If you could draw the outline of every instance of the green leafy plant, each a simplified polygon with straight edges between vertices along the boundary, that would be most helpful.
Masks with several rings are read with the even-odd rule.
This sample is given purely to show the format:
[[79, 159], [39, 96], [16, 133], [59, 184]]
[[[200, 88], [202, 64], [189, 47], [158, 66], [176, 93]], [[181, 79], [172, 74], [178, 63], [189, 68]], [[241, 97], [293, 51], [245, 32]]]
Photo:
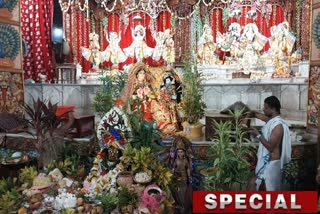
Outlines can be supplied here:
[[19, 182], [23, 184], [26, 183], [27, 183], [29, 188], [32, 185], [33, 181], [33, 180], [38, 174], [38, 172], [36, 168], [34, 167], [26, 167], [22, 169], [21, 170], [19, 174]]
[[24, 199], [22, 196], [21, 191], [21, 181], [20, 183], [17, 177], [8, 177], [6, 178], [1, 178], [0, 181], [0, 214], [15, 213], [17, 213], [18, 210], [21, 206]]
[[289, 190], [297, 190], [299, 181], [303, 178], [304, 174], [303, 165], [300, 160], [291, 160], [290, 162], [285, 165], [283, 170], [284, 180], [289, 186]]
[[97, 198], [101, 203], [103, 207], [104, 212], [107, 213], [111, 213], [117, 206], [119, 202], [119, 200], [116, 194], [108, 192], [105, 192], [101, 195], [97, 196]]
[[12, 213], [12, 211], [17, 211], [20, 207], [23, 201], [23, 198], [19, 192], [14, 188], [9, 191], [5, 192], [0, 198], [0, 213]]
[[202, 98], [201, 75], [197, 68], [196, 62], [190, 54], [187, 54], [184, 59], [183, 78], [183, 93], [181, 106], [184, 114], [184, 119], [190, 124], [194, 124], [198, 122], [204, 115], [206, 106]]
[[217, 135], [213, 140], [214, 143], [210, 149], [210, 152], [215, 159], [212, 167], [206, 170], [207, 176], [204, 187], [207, 189], [214, 190], [223, 190], [235, 188], [235, 185], [242, 187], [253, 174], [253, 171], [250, 171], [250, 164], [246, 157], [251, 152], [251, 148], [250, 144], [244, 145], [247, 140], [244, 138], [246, 131], [240, 128], [240, 119], [242, 115], [242, 111], [236, 110], [233, 114], [235, 122], [229, 121], [221, 122], [214, 121], [215, 130]]
[[139, 199], [137, 193], [134, 192], [125, 187], [121, 187], [119, 190], [118, 199], [118, 204], [121, 208], [121, 206], [130, 205], [135, 205], [138, 201]]
[[62, 161], [57, 162], [55, 161], [50, 162], [47, 166], [47, 169], [49, 172], [55, 169], [56, 168], [58, 168], [63, 175], [72, 177], [75, 179], [80, 181], [81, 180], [84, 178], [86, 172], [83, 164], [79, 161], [79, 157], [77, 156], [72, 156], [74, 157], [69, 157]]
[[141, 171], [146, 171], [151, 169], [155, 163], [156, 161], [156, 159], [153, 153], [152, 152], [150, 147], [141, 147], [141, 149], [139, 150], [135, 150], [135, 153], [132, 160], [132, 164], [131, 167], [132, 171], [138, 172]]
[[132, 144], [134, 148], [149, 147], [153, 147], [155, 143], [156, 142], [160, 140], [160, 136], [161, 132], [157, 127], [156, 129], [156, 122], [154, 121], [149, 122], [145, 120], [141, 119], [143, 118], [143, 114], [141, 110], [140, 109], [140, 104], [138, 104], [136, 108], [136, 111], [129, 114], [129, 118], [132, 132], [132, 136], [131, 143]]
[[0, 195], [4, 194], [8, 191], [12, 191], [10, 190], [17, 188], [19, 185], [18, 179], [15, 177], [9, 177], [5, 178], [1, 178], [0, 181]]
[[125, 85], [127, 77], [127, 74], [124, 72], [120, 72], [119, 74], [111, 76], [105, 76], [100, 78], [103, 84], [102, 83], [102, 88], [97, 92], [95, 97], [94, 98], [93, 105], [94, 109], [101, 117], [111, 109], [114, 104], [114, 101], [119, 97], [121, 92]]
[[155, 183], [156, 183], [163, 188], [167, 188], [172, 179], [173, 174], [172, 173], [171, 169], [170, 169], [166, 166], [159, 164], [155, 166], [153, 172], [153, 176]]
[[72, 209], [68, 208], [60, 210], [60, 212], [58, 213], [63, 214], [73, 214], [74, 212]]
[[121, 159], [124, 164], [125, 168], [129, 168], [132, 170], [130, 171], [139, 172], [145, 172], [151, 175], [152, 175], [152, 182], [157, 183], [160, 187], [164, 188], [168, 187], [168, 185], [171, 181], [172, 177], [172, 173], [170, 169], [166, 166], [163, 165], [157, 158], [154, 152], [153, 153], [150, 147], [141, 147], [141, 149], [132, 148], [132, 147], [128, 145], [125, 150], [123, 155]]

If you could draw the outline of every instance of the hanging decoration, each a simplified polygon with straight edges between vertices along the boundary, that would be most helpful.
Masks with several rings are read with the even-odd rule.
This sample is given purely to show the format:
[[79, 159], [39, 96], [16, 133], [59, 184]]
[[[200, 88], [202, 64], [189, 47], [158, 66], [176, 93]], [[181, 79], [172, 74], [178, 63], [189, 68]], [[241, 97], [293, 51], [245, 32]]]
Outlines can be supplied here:
[[[142, 61], [150, 65], [154, 65], [159, 66], [165, 64], [162, 54], [150, 54], [152, 49], [156, 47], [159, 42], [156, 37], [163, 34], [169, 28], [174, 36], [174, 49], [176, 58], [175, 63], [179, 64], [183, 61], [182, 54], [191, 49], [196, 52], [196, 43], [202, 34], [203, 24], [209, 24], [213, 30], [212, 34], [216, 43], [218, 31], [223, 35], [228, 31], [229, 27], [233, 22], [237, 23], [242, 27], [252, 23], [256, 24], [260, 32], [268, 38], [270, 35], [270, 27], [278, 24], [288, 19], [292, 13], [296, 15], [295, 11], [296, 3], [291, 0], [292, 4], [292, 8], [287, 7], [289, 5], [286, 1], [264, 0], [257, 1], [249, 0], [188, 0], [184, 1], [170, 0], [116, 0], [112, 1], [106, 0], [97, 0], [90, 5], [90, 19], [91, 29], [84, 38], [87, 38], [90, 32], [95, 32], [99, 35], [101, 51], [105, 50], [109, 44], [105, 37], [106, 33], [113, 32], [117, 33], [122, 38], [119, 44], [120, 49], [123, 50], [128, 60], [119, 63], [120, 70], [126, 65], [138, 61]], [[60, 0], [63, 11], [71, 11], [69, 8], [80, 13], [87, 12], [85, 8], [86, 0]], [[146, 45], [140, 44], [140, 40], [133, 36], [132, 33], [138, 24], [145, 29], [140, 31], [143, 35], [142, 40]], [[224, 58], [220, 48], [215, 50], [215, 56], [221, 60]], [[109, 59], [101, 65], [105, 67], [111, 67], [113, 63]], [[262, 51], [267, 51], [270, 47], [270, 43], [260, 43], [265, 45]], [[104, 16], [97, 17], [96, 11], [103, 11]], [[79, 31], [78, 23], [75, 23], [76, 31]], [[81, 10], [78, 9], [79, 2], [81, 2]], [[139, 48], [137, 49], [132, 47], [133, 44]], [[226, 57], [229, 57], [229, 53], [226, 53]], [[85, 13], [82, 17], [87, 17]], [[288, 20], [289, 23], [294, 20]], [[83, 70], [87, 72], [88, 68]], [[79, 40], [78, 36], [75, 40]], [[88, 47], [87, 43], [84, 47]], [[138, 40], [139, 45], [136, 44]]]
[[297, 38], [296, 42], [296, 46], [299, 47], [300, 45], [300, 21], [301, 21], [300, 19], [302, 7], [302, 0], [296, 0], [296, 12], [297, 10], [296, 15], [296, 38]]

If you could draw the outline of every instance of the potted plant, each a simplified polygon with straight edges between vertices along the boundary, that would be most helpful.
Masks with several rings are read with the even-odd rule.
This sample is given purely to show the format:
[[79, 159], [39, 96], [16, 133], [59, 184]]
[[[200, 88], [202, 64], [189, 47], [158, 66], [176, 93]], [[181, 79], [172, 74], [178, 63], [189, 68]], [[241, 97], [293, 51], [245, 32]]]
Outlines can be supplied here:
[[187, 54], [184, 59], [183, 78], [183, 94], [182, 99], [181, 106], [183, 113], [183, 121], [182, 125], [186, 134], [187, 138], [191, 140], [197, 139], [202, 136], [202, 125], [199, 121], [204, 115], [206, 106], [202, 98], [201, 75], [197, 68], [196, 62], [190, 54]]
[[[49, 101], [42, 101], [38, 98], [37, 100], [33, 100], [32, 106], [26, 103], [22, 106], [27, 116], [26, 120], [29, 125], [31, 129], [31, 133], [35, 138], [35, 146], [39, 154], [38, 163], [38, 167], [41, 168], [47, 165], [50, 161], [58, 159], [60, 154], [63, 149], [64, 139], [64, 133], [72, 124], [74, 122], [73, 119], [69, 118], [68, 122], [62, 123], [64, 114], [59, 117], [56, 115], [57, 109], [57, 104], [53, 104]], [[66, 114], [70, 112], [69, 111], [64, 113]]]
[[212, 167], [205, 169], [201, 171], [202, 175], [205, 176], [204, 187], [209, 190], [227, 190], [234, 189], [232, 190], [241, 189], [246, 184], [248, 179], [253, 176], [253, 172], [250, 168], [250, 164], [247, 158], [252, 146], [249, 144], [245, 145], [243, 144], [249, 140], [245, 138], [246, 130], [242, 129], [240, 125], [241, 121], [242, 111], [237, 110], [233, 113], [229, 112], [234, 116], [234, 121], [229, 121], [221, 122], [214, 121], [216, 136], [213, 140], [214, 143], [209, 151], [215, 159]]

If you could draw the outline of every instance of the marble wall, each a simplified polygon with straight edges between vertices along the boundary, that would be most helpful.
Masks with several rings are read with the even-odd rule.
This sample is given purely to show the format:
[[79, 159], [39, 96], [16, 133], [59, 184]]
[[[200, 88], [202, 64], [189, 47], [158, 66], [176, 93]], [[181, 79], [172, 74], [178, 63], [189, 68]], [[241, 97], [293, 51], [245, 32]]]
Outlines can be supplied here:
[[[237, 101], [241, 101], [246, 104], [252, 109], [257, 110], [262, 110], [264, 98], [271, 95], [275, 95], [281, 100], [282, 108], [282, 113], [285, 118], [302, 121], [306, 121], [307, 97], [308, 85], [302, 80], [300, 81], [276, 80], [263, 81], [258, 83], [253, 83], [245, 79], [240, 79], [236, 80], [220, 80], [215, 82], [211, 81], [204, 82], [203, 89], [204, 95], [203, 97], [207, 106], [207, 112], [218, 112]], [[90, 114], [94, 113], [93, 107], [92, 103], [95, 95], [99, 90], [102, 85], [96, 84], [90, 84], [25, 84], [25, 101], [30, 104], [32, 103], [32, 98], [38, 99], [36, 98], [51, 100], [51, 102], [61, 105], [72, 105], [76, 106], [76, 114]]]
[[250, 109], [257, 110], [262, 110], [263, 108], [264, 99], [269, 96], [274, 95], [280, 99], [282, 107], [282, 114], [285, 118], [289, 119], [302, 121], [306, 121], [307, 99], [307, 84], [303, 83], [299, 84], [286, 83], [278, 84], [263, 84], [239, 84], [217, 85], [219, 84], [211, 85], [204, 85], [204, 99], [207, 105], [207, 109], [214, 111], [219, 111], [227, 107], [237, 101], [241, 101], [245, 104], [249, 106]]
[[75, 112], [82, 115], [85, 114], [90, 114], [94, 113], [93, 105], [92, 105], [95, 95], [98, 91], [102, 85], [84, 84], [25, 84], [25, 99], [28, 104], [32, 104], [32, 98], [36, 99], [39, 98], [43, 100], [49, 100], [53, 103], [58, 103], [58, 105], [72, 105], [76, 106]]

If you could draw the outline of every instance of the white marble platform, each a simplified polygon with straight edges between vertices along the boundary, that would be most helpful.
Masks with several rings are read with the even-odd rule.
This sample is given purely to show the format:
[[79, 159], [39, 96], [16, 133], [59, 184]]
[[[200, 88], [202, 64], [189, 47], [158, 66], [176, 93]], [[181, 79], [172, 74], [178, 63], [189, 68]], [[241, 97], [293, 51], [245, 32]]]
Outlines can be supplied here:
[[[262, 110], [263, 106], [263, 102], [265, 98], [271, 95], [275, 95], [280, 99], [282, 106], [282, 115], [287, 119], [302, 121], [306, 121], [307, 101], [308, 85], [304, 78], [297, 78], [265, 79], [258, 82], [253, 82], [248, 79], [219, 80], [207, 82], [203, 82], [203, 98], [207, 106], [207, 111], [214, 111], [218, 112], [237, 101], [241, 101], [249, 106], [250, 109], [257, 110]], [[79, 114], [90, 114], [94, 113], [93, 105], [92, 105], [95, 95], [101, 87], [99, 83], [94, 81], [92, 82], [88, 81], [84, 84], [25, 84], [25, 101], [30, 104], [32, 103], [32, 97], [36, 99], [39, 98], [43, 100], [47, 99], [54, 103], [58, 103], [60, 105], [72, 105], [76, 106], [75, 112]]]

